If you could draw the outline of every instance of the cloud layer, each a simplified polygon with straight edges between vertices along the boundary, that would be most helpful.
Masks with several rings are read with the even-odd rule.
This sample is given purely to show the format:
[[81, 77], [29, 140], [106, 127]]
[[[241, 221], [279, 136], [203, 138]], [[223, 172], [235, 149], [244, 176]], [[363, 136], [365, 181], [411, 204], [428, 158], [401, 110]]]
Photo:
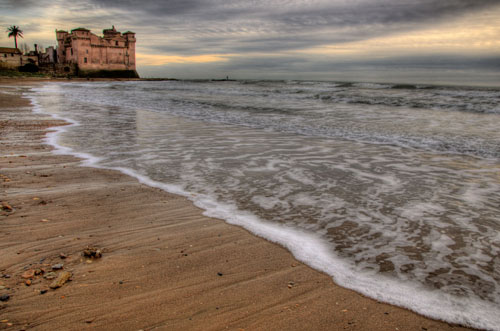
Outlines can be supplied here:
[[[490, 59], [500, 55], [500, 28], [496, 25], [500, 18], [500, 2], [496, 0], [238, 0], [171, 0], [163, 1], [149, 0], [137, 1], [91, 0], [76, 3], [65, 0], [4, 0], [0, 5], [0, 20], [5, 27], [12, 24], [20, 25], [24, 29], [27, 40], [33, 37], [45, 44], [54, 43], [53, 31], [57, 28], [69, 29], [84, 25], [96, 32], [113, 24], [122, 30], [134, 30], [137, 34], [140, 71], [149, 72], [151, 66], [166, 66], [164, 70], [158, 70], [168, 75], [168, 67], [176, 68], [191, 65], [190, 73], [195, 63], [199, 73], [217, 74], [221, 71], [233, 71], [245, 74], [262, 72], [266, 76], [274, 72], [277, 77], [285, 72], [296, 72], [297, 76], [317, 71], [321, 72], [340, 65], [347, 67], [364, 66], [384, 68], [393, 64], [435, 68], [437, 63], [448, 71], [451, 65], [461, 70], [464, 65], [475, 66], [479, 69], [498, 65]], [[6, 36], [1, 36], [2, 45], [8, 43]], [[472, 55], [480, 60], [469, 61]], [[178, 74], [183, 70], [174, 70]]]
[[139, 28], [143, 25], [148, 28], [154, 27], [157, 33], [164, 32], [169, 43], [154, 46], [158, 52], [176, 52], [186, 54], [248, 52], [259, 53], [301, 49], [323, 45], [359, 41], [403, 31], [411, 31], [455, 19], [472, 12], [499, 6], [498, 0], [445, 0], [441, 1], [429, 0], [370, 0], [337, 1], [325, 0], [276, 0], [268, 1], [256, 0], [252, 1], [244, 0], [231, 1], [219, 0], [178, 0], [160, 1], [150, 0], [142, 1], [140, 7], [133, 1], [119, 2], [108, 0], [92, 0], [98, 8], [120, 10], [126, 13], [135, 13], [130, 18], [133, 25]]

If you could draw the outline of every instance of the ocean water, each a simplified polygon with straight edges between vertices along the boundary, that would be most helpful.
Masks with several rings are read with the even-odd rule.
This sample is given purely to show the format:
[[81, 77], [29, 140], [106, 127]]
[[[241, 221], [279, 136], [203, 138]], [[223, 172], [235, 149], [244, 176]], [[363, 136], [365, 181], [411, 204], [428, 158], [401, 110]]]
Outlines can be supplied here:
[[285, 246], [300, 260], [331, 275], [337, 283], [377, 299], [405, 307], [431, 317], [481, 328], [500, 330], [500, 89], [413, 85], [288, 81], [162, 81], [158, 82], [91, 82], [49, 83], [31, 89], [26, 95], [31, 98], [36, 110], [70, 121], [73, 125], [62, 127], [48, 136], [48, 142], [57, 147], [57, 152], [83, 156], [86, 165], [115, 169], [136, 177], [144, 183], [186, 196], [210, 215], [247, 228], [258, 235]]

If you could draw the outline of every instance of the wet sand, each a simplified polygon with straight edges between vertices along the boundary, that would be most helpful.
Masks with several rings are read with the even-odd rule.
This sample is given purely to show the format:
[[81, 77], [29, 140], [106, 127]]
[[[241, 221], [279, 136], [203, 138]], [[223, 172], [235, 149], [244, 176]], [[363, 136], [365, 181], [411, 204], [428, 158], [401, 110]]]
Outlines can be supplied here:
[[[0, 302], [0, 329], [71, 330], [95, 329], [100, 330], [360, 330], [464, 330], [464, 328], [429, 319], [404, 309], [372, 300], [352, 291], [335, 285], [330, 277], [297, 261], [283, 248], [253, 235], [245, 230], [202, 215], [202, 211], [185, 198], [140, 184], [135, 179], [114, 171], [80, 167], [81, 160], [71, 156], [54, 155], [42, 139], [51, 126], [65, 124], [49, 117], [32, 113], [29, 101], [21, 98], [14, 89], [0, 86], [0, 203], [4, 204], [0, 214], [0, 295], [9, 295], [8, 300]], [[55, 264], [63, 263], [63, 269], [54, 273], [72, 272], [72, 280], [57, 289], [48, 288], [53, 281], [45, 278]], [[102, 250], [102, 258], [89, 259], [81, 254], [88, 245]], [[43, 274], [23, 279], [36, 269], [44, 270]], [[0, 85], [11, 85], [13, 81], [0, 81]]]

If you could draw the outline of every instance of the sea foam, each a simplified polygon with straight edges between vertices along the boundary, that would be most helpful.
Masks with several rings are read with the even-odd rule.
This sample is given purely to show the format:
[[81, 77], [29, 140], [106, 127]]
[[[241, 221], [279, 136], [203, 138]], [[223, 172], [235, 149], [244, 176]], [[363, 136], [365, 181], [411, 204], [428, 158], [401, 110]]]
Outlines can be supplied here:
[[[162, 189], [168, 192], [184, 196], [192, 201], [197, 206], [205, 210], [204, 215], [222, 219], [231, 224], [240, 226], [263, 238], [287, 248], [297, 259], [314, 268], [330, 275], [339, 285], [352, 289], [375, 299], [404, 307], [430, 317], [473, 327], [495, 330], [500, 330], [499, 306], [473, 297], [456, 296], [430, 289], [414, 281], [401, 281], [378, 273], [361, 270], [347, 260], [336, 256], [331, 247], [331, 243], [316, 233], [295, 228], [289, 225], [266, 222], [249, 211], [241, 210], [233, 204], [222, 202], [213, 196], [205, 194], [194, 194], [179, 185], [170, 184], [155, 180], [131, 168], [118, 166], [110, 167], [101, 165], [102, 158], [78, 151], [59, 143], [60, 137], [81, 124], [77, 121], [67, 117], [50, 113], [37, 102], [37, 94], [27, 94], [32, 102], [34, 111], [48, 114], [57, 119], [67, 121], [70, 125], [56, 127], [54, 131], [47, 134], [45, 142], [54, 147], [54, 153], [72, 155], [83, 159], [82, 165], [92, 167], [116, 170], [133, 177], [145, 185]], [[452, 239], [440, 233], [441, 243], [439, 249], [445, 249]], [[388, 186], [399, 186], [398, 180], [386, 176], [383, 180]], [[414, 209], [413, 216], [423, 212], [423, 206]], [[478, 255], [476, 259], [483, 259], [486, 257]], [[430, 209], [439, 210], [438, 206]], [[357, 173], [362, 177], [362, 172]]]

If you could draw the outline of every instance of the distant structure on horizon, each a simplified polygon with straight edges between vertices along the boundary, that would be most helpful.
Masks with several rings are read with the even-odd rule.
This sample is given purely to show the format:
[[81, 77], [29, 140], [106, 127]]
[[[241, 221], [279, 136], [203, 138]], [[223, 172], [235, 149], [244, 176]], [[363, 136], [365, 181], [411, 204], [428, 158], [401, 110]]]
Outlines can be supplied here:
[[84, 28], [78, 28], [74, 29], [69, 32], [61, 30], [56, 30], [56, 35], [58, 44], [57, 51], [57, 64], [63, 67], [63, 71], [74, 73], [79, 76], [102, 76], [106, 72], [114, 74], [110, 76], [127, 77], [138, 77], [136, 70], [135, 53], [135, 46], [136, 42], [135, 33], [129, 31], [122, 33], [118, 32], [113, 25], [112, 28], [103, 30], [103, 36], [101, 37], [96, 35], [89, 30]]

